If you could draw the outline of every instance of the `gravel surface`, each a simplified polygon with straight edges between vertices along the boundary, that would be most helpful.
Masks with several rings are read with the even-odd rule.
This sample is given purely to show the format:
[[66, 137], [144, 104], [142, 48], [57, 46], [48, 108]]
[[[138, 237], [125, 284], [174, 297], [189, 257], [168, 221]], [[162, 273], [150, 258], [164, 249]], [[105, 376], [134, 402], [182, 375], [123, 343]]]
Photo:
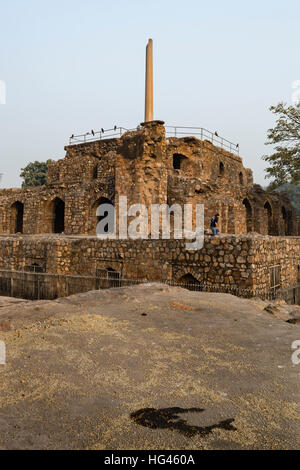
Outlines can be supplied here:
[[240, 299], [231, 295], [194, 292], [158, 284], [90, 292], [54, 301], [26, 301], [0, 297], [0, 339], [6, 343], [7, 363], [0, 366], [0, 449], [300, 449], [300, 365], [293, 365], [291, 344], [300, 338], [300, 326], [286, 321], [265, 310], [266, 305], [260, 301]]

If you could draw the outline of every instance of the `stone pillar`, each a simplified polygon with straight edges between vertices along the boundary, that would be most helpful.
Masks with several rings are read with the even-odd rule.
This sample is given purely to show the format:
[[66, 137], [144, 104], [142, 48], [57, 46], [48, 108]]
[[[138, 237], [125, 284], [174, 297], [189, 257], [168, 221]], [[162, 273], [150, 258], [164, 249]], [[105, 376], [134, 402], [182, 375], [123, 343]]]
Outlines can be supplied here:
[[145, 122], [153, 121], [153, 40], [149, 39], [146, 49], [146, 73], [145, 94]]

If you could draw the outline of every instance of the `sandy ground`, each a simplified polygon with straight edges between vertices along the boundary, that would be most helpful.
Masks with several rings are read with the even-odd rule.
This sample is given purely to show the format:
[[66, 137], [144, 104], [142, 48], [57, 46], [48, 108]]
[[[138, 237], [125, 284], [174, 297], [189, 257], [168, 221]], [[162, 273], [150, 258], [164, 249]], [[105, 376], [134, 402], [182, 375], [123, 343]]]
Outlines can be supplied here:
[[300, 340], [300, 326], [289, 324], [284, 320], [264, 311], [262, 303], [237, 298], [231, 295], [191, 292], [183, 289], [155, 284], [87, 293], [53, 301], [28, 301], [0, 298], [0, 339], [6, 342], [7, 364], [0, 367], [0, 449], [300, 449], [300, 365], [292, 365], [292, 341]]

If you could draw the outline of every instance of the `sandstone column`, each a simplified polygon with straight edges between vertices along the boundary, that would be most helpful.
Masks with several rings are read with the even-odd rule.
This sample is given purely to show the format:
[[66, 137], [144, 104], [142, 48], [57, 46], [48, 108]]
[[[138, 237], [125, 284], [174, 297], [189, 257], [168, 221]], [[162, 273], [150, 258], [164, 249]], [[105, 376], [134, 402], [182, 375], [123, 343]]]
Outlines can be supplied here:
[[146, 73], [145, 96], [145, 122], [153, 121], [153, 40], [149, 39], [146, 49]]

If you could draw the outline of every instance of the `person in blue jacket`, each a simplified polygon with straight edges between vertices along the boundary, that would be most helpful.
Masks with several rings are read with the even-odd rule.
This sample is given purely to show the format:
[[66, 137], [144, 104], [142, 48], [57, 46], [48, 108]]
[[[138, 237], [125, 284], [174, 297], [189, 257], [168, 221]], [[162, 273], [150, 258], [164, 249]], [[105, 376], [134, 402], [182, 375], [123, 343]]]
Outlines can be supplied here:
[[218, 234], [219, 232], [218, 226], [219, 218], [219, 213], [218, 213], [211, 219], [211, 223], [210, 227], [212, 231], [212, 236], [214, 236]]

